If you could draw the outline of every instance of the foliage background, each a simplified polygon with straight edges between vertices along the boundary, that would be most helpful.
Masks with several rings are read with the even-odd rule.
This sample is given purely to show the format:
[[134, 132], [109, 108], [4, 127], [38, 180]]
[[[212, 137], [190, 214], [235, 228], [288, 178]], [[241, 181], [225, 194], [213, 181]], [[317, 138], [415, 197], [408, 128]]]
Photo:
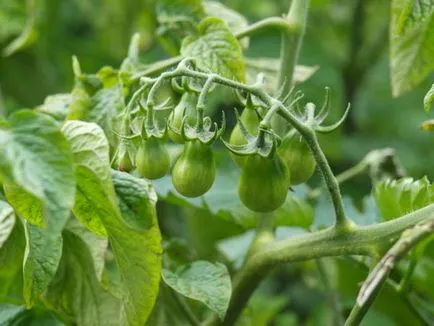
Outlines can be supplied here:
[[[319, 103], [323, 99], [325, 85], [332, 88], [333, 113], [330, 120], [341, 115], [347, 102], [352, 102], [351, 114], [342, 129], [328, 136], [321, 136], [321, 141], [335, 172], [342, 171], [360, 161], [369, 150], [385, 147], [393, 147], [408, 174], [416, 178], [426, 175], [432, 179], [434, 175], [430, 164], [434, 159], [434, 152], [426, 149], [432, 148], [434, 136], [419, 129], [419, 124], [428, 118], [423, 110], [422, 99], [432, 82], [432, 77], [414, 90], [398, 98], [392, 98], [389, 73], [388, 42], [389, 2], [369, 0], [312, 0], [306, 36], [300, 58], [300, 64], [321, 66], [314, 76], [301, 86], [308, 100]], [[98, 71], [102, 63], [117, 66], [124, 56], [131, 36], [135, 31], [142, 34], [142, 61], [149, 63], [169, 56], [154, 36], [156, 27], [155, 0], [41, 0], [36, 2], [35, 10], [37, 39], [26, 48], [9, 56], [0, 56], [0, 113], [7, 115], [22, 107], [34, 107], [42, 103], [47, 95], [60, 92], [69, 92], [72, 87], [71, 54], [79, 58], [84, 72]], [[314, 262], [285, 266], [266, 281], [252, 300], [241, 324], [249, 325], [252, 319], [265, 325], [272, 319], [276, 325], [289, 325], [304, 321], [311, 325], [321, 325], [325, 318], [331, 318], [325, 304], [330, 299], [319, 279]], [[217, 219], [207, 210], [190, 207], [182, 208], [172, 205], [170, 199], [159, 204], [160, 222], [164, 234], [184, 238], [195, 249], [197, 257], [209, 259], [215, 255], [215, 242], [223, 236], [240, 234], [242, 229], [229, 222]], [[365, 278], [367, 270], [350, 259], [341, 259], [326, 264], [327, 273], [332, 275], [332, 288], [338, 288], [345, 307], [350, 308], [357, 290], [357, 282]], [[27, 2], [23, 0], [3, 0], [0, 5], [0, 49], [5, 49], [8, 43], [22, 31], [27, 21]], [[222, 2], [242, 13], [252, 22], [264, 17], [283, 14], [289, 6], [289, 0], [227, 0]], [[412, 320], [405, 308], [399, 309], [403, 303], [386, 290], [378, 301], [381, 307], [370, 313], [365, 321], [367, 325], [392, 325], [398, 320]], [[251, 40], [251, 45], [246, 54], [252, 57], [279, 56], [280, 36], [274, 33], [264, 33]], [[359, 203], [371, 191], [369, 178], [359, 176], [343, 187], [343, 191]], [[316, 208], [317, 226], [326, 214], [327, 202]], [[228, 245], [232, 252], [242, 245], [243, 237]], [[214, 225], [211, 235], [200, 231], [205, 223]], [[322, 181], [315, 177], [310, 183], [313, 187]], [[433, 268], [432, 260], [427, 260], [427, 271]], [[361, 215], [360, 222], [365, 223], [368, 215]], [[420, 275], [418, 279], [434, 283]], [[365, 212], [371, 208], [367, 199]], [[292, 229], [281, 232], [297, 232]]]

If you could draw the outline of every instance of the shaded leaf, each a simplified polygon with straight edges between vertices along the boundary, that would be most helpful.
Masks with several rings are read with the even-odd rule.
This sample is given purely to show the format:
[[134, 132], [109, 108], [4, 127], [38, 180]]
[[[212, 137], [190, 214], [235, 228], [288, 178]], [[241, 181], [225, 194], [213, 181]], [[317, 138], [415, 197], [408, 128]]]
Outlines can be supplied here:
[[413, 1], [392, 0], [390, 28], [390, 58], [392, 90], [394, 96], [399, 96], [412, 89], [427, 77], [430, 72], [434, 70], [434, 4], [433, 0]]
[[72, 97], [70, 93], [64, 93], [60, 94], [56, 94], [45, 97], [44, 103], [36, 107], [35, 110], [40, 112], [45, 113], [51, 116], [57, 120], [62, 121], [66, 118], [72, 101]]
[[[76, 126], [81, 130], [86, 130], [86, 126], [93, 131], [89, 134], [92, 140], [89, 146], [95, 149], [95, 153], [75, 153], [74, 148], [81, 149], [80, 142], [81, 137], [76, 137], [76, 145], [72, 144], [75, 159], [77, 180], [80, 196], [76, 201], [81, 201], [82, 208], [77, 210], [74, 206], [74, 214], [86, 216], [91, 215], [101, 220], [107, 233], [121, 280], [121, 290], [124, 318], [123, 322], [127, 322], [131, 325], [143, 325], [151, 312], [157, 296], [161, 270], [161, 237], [155, 212], [152, 216], [139, 216], [146, 221], [151, 220], [150, 227], [144, 230], [130, 227], [122, 215], [116, 201], [118, 201], [111, 177], [108, 142], [101, 128], [95, 124], [70, 121], [69, 128]], [[130, 174], [114, 171], [116, 183], [123, 185], [129, 183], [143, 185], [137, 199], [133, 199], [129, 193], [129, 201], [137, 203], [141, 200], [146, 200], [154, 204], [155, 197], [149, 184], [145, 185], [141, 180], [132, 182]], [[69, 131], [66, 135], [74, 135]], [[143, 192], [149, 190], [148, 194]], [[150, 214], [151, 210], [146, 210]]]
[[163, 269], [163, 278], [166, 284], [181, 294], [189, 298], [202, 302], [212, 310], [217, 313], [219, 317], [223, 320], [226, 313], [231, 295], [231, 282], [229, 274], [226, 267], [222, 264], [218, 263], [214, 264], [204, 261], [198, 261], [188, 264], [179, 266], [174, 270]]
[[[62, 128], [63, 133], [70, 143], [74, 158], [74, 162], [77, 167], [82, 166], [90, 169], [101, 179], [103, 183], [110, 185], [110, 170], [106, 163], [109, 158], [109, 150], [107, 141], [103, 131], [97, 124], [80, 121], [67, 121]], [[87, 180], [80, 178], [81, 174], [77, 173], [77, 188], [75, 202], [73, 211], [77, 218], [93, 232], [99, 235], [106, 235], [106, 231], [98, 213], [91, 202], [86, 197], [86, 192], [92, 189], [84, 189], [87, 185]]]
[[21, 222], [17, 220], [11, 233], [6, 241], [0, 249], [0, 302], [11, 302], [19, 304], [23, 303], [23, 264], [25, 248], [26, 244], [23, 226]]
[[[249, 24], [247, 19], [240, 13], [230, 8], [219, 2], [215, 1], [205, 1], [204, 4], [204, 8], [207, 16], [217, 17], [225, 21], [233, 34], [235, 34], [245, 29]], [[247, 48], [249, 44], [249, 40], [246, 36], [241, 42], [243, 47]]]
[[62, 258], [55, 276], [49, 286], [44, 298], [55, 311], [64, 316], [68, 316], [69, 322], [80, 326], [119, 325], [120, 309], [120, 302], [114, 297], [102, 288], [96, 276], [92, 257], [84, 242], [75, 234], [68, 231], [64, 231], [63, 240], [64, 238]]
[[[60, 131], [58, 124], [51, 118], [43, 114], [24, 110], [16, 113], [10, 117], [9, 124], [0, 129], [0, 170], [5, 177], [5, 190], [6, 198], [19, 215], [27, 219], [30, 223], [26, 223], [27, 251], [24, 264], [24, 291], [27, 306], [31, 306], [36, 298], [45, 289], [56, 270], [61, 254], [61, 232], [69, 215], [74, 200], [75, 186], [71, 151], [67, 141]], [[39, 229], [31, 223], [44, 228]]]
[[14, 212], [11, 206], [7, 203], [1, 200], [0, 201], [0, 250], [5, 242], [6, 242], [14, 227], [15, 221], [15, 217]]
[[218, 18], [212, 17], [208, 17], [200, 22], [198, 35], [190, 35], [183, 40], [181, 50], [181, 54], [185, 56], [194, 58], [198, 67], [206, 71], [210, 71], [231, 79], [233, 78], [239, 81], [245, 81], [245, 71], [244, 62], [240, 45], [234, 35], [233, 35], [224, 21]]

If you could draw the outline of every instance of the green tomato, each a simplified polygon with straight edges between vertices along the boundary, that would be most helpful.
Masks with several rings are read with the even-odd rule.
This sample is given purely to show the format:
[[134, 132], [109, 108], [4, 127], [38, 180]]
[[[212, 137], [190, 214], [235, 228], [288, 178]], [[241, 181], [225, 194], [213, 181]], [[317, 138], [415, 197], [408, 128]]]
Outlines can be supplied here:
[[[256, 136], [258, 132], [259, 120], [257, 115], [254, 109], [249, 109], [251, 108], [246, 107], [241, 114], [240, 119], [246, 128], [252, 135]], [[232, 131], [230, 136], [229, 143], [233, 145], [243, 145], [247, 143], [247, 141], [242, 132], [240, 128], [239, 123], [237, 123]], [[231, 153], [233, 159], [241, 168], [243, 165], [246, 157]]]
[[[171, 127], [176, 130], [180, 131], [184, 117], [187, 116], [187, 122], [192, 125], [195, 123], [196, 111], [195, 111], [197, 100], [197, 94], [190, 92], [185, 92], [182, 96], [179, 102], [175, 107], [170, 115], [169, 119], [171, 120]], [[185, 142], [181, 135], [176, 133], [169, 128], [168, 133], [170, 139], [176, 143], [181, 144]]]
[[185, 143], [183, 152], [174, 165], [172, 172], [172, 181], [177, 191], [181, 194], [187, 197], [197, 197], [202, 195], [210, 189], [215, 179], [215, 161], [211, 145], [204, 144], [197, 140], [193, 140]]
[[279, 154], [289, 169], [291, 177], [290, 184], [295, 185], [303, 183], [309, 180], [315, 171], [316, 166], [316, 162], [307, 144], [298, 132], [290, 131], [284, 138], [278, 150]]
[[136, 166], [139, 173], [142, 177], [150, 179], [157, 179], [162, 177], [166, 175], [169, 169], [170, 165], [170, 159], [169, 154], [164, 144], [158, 139], [151, 137], [151, 138], [143, 140], [136, 154]]
[[278, 155], [266, 158], [256, 154], [247, 157], [241, 170], [241, 174], [238, 185], [238, 192], [241, 200], [247, 208], [257, 212], [270, 212], [275, 210], [283, 204], [286, 198], [288, 190], [290, 175], [289, 170]]

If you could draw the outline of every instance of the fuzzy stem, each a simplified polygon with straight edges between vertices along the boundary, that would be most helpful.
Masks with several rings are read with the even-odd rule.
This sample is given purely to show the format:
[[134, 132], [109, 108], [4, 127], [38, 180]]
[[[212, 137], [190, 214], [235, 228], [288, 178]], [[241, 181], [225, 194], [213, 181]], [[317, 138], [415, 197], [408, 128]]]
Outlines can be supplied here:
[[282, 90], [281, 94], [285, 94], [289, 92], [293, 84], [293, 77], [299, 54], [306, 26], [308, 7], [308, 0], [293, 0], [286, 19], [288, 28], [287, 29], [288, 32], [283, 32], [282, 37], [280, 61], [280, 65], [279, 86]]

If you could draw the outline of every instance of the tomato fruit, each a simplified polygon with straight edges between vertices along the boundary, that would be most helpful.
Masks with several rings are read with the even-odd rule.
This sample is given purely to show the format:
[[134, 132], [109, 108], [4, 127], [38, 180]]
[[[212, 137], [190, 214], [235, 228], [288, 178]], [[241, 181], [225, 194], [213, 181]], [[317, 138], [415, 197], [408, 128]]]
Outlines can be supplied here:
[[316, 162], [307, 144], [300, 134], [294, 130], [291, 130], [284, 138], [278, 149], [278, 153], [287, 166], [291, 176], [291, 185], [295, 185], [303, 183], [309, 180], [315, 171], [316, 166]]
[[196, 113], [195, 109], [197, 101], [197, 94], [190, 92], [185, 92], [181, 97], [180, 101], [175, 107], [170, 115], [169, 119], [170, 123], [170, 127], [168, 131], [169, 138], [176, 143], [181, 144], [185, 142], [181, 135], [173, 131], [172, 129], [179, 131], [181, 130], [182, 122], [185, 116], [187, 116], [187, 121], [192, 125], [194, 125]]
[[139, 173], [142, 177], [150, 179], [157, 179], [162, 177], [166, 175], [169, 169], [170, 165], [170, 159], [169, 154], [165, 146], [161, 141], [161, 140], [154, 137], [151, 137], [143, 140], [136, 154], [136, 166]]
[[[241, 121], [249, 133], [250, 133], [254, 136], [256, 136], [258, 132], [259, 120], [258, 116], [253, 108], [245, 107], [240, 117]], [[246, 139], [242, 132], [238, 122], [233, 129], [230, 136], [229, 143], [232, 145], [243, 145], [247, 143]], [[242, 167], [246, 157], [231, 153], [232, 158], [238, 165], [238, 166]]]
[[278, 155], [273, 155], [269, 157], [263, 157], [257, 154], [247, 156], [241, 171], [241, 174], [238, 185], [238, 192], [241, 200], [247, 208], [257, 212], [270, 212], [280, 207], [284, 202], [286, 198], [288, 190], [290, 175], [288, 168]]
[[192, 140], [190, 141], [186, 141], [183, 152], [174, 165], [172, 172], [172, 181], [177, 191], [181, 194], [187, 197], [197, 197], [202, 195], [210, 189], [215, 179], [215, 161], [211, 145], [205, 144], [197, 140]]

